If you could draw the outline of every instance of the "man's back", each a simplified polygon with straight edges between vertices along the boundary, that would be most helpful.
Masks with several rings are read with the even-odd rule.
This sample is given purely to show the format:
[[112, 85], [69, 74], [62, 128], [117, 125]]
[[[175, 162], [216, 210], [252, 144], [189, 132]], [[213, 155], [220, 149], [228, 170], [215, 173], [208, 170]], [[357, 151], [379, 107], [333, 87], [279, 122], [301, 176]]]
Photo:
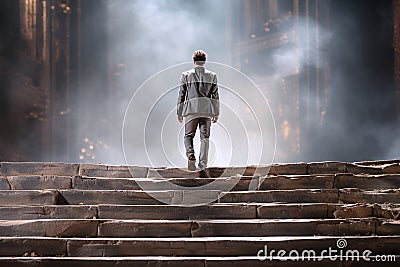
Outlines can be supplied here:
[[218, 101], [219, 99], [217, 81], [217, 76], [215, 73], [205, 69], [204, 66], [196, 66], [195, 68], [182, 73], [181, 80], [181, 86], [178, 101], [178, 115], [186, 116], [190, 114], [201, 114], [207, 116], [219, 116], [219, 105]]

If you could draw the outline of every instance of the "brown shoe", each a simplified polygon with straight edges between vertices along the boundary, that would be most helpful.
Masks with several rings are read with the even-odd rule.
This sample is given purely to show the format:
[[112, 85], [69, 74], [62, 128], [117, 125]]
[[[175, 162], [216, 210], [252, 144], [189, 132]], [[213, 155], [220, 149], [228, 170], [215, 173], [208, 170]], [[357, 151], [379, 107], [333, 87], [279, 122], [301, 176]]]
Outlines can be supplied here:
[[196, 159], [194, 155], [190, 155], [188, 158], [188, 170], [191, 171], [195, 171], [196, 169]]

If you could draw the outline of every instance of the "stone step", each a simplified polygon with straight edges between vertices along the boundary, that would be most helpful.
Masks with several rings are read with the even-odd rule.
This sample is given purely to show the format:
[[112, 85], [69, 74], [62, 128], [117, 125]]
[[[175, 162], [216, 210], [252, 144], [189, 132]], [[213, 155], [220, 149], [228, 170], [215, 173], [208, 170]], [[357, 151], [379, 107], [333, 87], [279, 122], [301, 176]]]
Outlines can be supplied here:
[[383, 261], [374, 256], [370, 257], [370, 260], [367, 264], [364, 260], [356, 261], [347, 261], [333, 260], [327, 256], [317, 259], [304, 260], [286, 259], [261, 260], [257, 257], [161, 257], [157, 256], [145, 257], [0, 257], [0, 266], [15, 266], [13, 267], [26, 266], [58, 266], [62, 267], [66, 266], [93, 267], [108, 267], [112, 266], [125, 267], [142, 267], [154, 266], [161, 267], [165, 266], [184, 267], [190, 266], [197, 267], [215, 267], [219, 266], [240, 267], [254, 266], [289, 267], [319, 266], [336, 267], [362, 266], [381, 267], [393, 266], [395, 262], [400, 260], [400, 256], [394, 254], [392, 259], [387, 259], [387, 261]]
[[251, 219], [217, 220], [119, 220], [79, 219], [52, 219], [30, 220], [0, 220], [0, 236], [37, 236], [60, 237], [195, 237], [218, 236], [283, 236], [326, 235], [400, 235], [400, 226], [399, 221], [371, 218], [363, 219]]
[[53, 205], [57, 204], [68, 205], [85, 205], [108, 204], [131, 205], [154, 205], [168, 203], [176, 205], [187, 205], [206, 204], [218, 201], [221, 203], [269, 203], [273, 202], [292, 203], [386, 203], [400, 204], [400, 189], [372, 190], [363, 190], [352, 188], [347, 189], [306, 189], [284, 190], [242, 191], [234, 191], [226, 193], [213, 190], [192, 190], [150, 191], [146, 192], [139, 190], [0, 190], [0, 202], [2, 206], [29, 205]]
[[139, 219], [155, 220], [157, 219], [176, 220], [215, 219], [307, 219], [346, 218], [364, 218], [373, 217], [391, 219], [398, 219], [400, 214], [400, 205], [390, 204], [345, 204], [323, 203], [230, 203], [226, 204], [220, 203], [214, 203], [209, 205], [201, 206], [188, 207], [176, 205], [108, 205], [104, 204], [96, 205], [57, 205], [35, 206], [0, 206], [0, 220], [23, 220], [46, 219]]
[[345, 240], [346, 246], [342, 249], [351, 250], [357, 250], [362, 253], [365, 249], [371, 250], [373, 254], [400, 255], [400, 236], [301, 236], [295, 237], [277, 236], [275, 237], [204, 237], [182, 238], [65, 238], [43, 237], [0, 237], [0, 257], [16, 256], [17, 257], [34, 255], [38, 256], [89, 257], [118, 257], [141, 256], [191, 256], [195, 257], [208, 256], [256, 256], [260, 250], [265, 250], [269, 256], [268, 252], [281, 250], [290, 251], [294, 249], [298, 251], [313, 250], [319, 254], [324, 250], [329, 248], [338, 249], [337, 244], [339, 239]]
[[104, 190], [167, 190], [171, 190], [176, 189], [176, 185], [184, 187], [198, 187], [208, 185], [208, 189], [228, 188], [227, 184], [234, 183], [233, 191], [243, 191], [251, 189], [250, 184], [257, 185], [252, 189], [268, 190], [309, 189], [355, 188], [366, 189], [395, 189], [400, 188], [400, 174], [370, 175], [336, 174], [338, 175], [327, 174], [329, 175], [294, 175], [259, 177], [250, 176], [213, 178], [114, 178], [96, 177], [76, 176], [72, 177], [66, 176], [47, 176], [31, 175], [0, 177], [0, 190], [29, 190], [52, 189]]
[[217, 201], [220, 193], [219, 191], [205, 190], [181, 190], [159, 191], [149, 191], [145, 192], [141, 190], [59, 190], [59, 204], [79, 205], [82, 204], [115, 204], [132, 205], [139, 204], [143, 205], [150, 204], [165, 204], [163, 203], [179, 205], [179, 204], [186, 205], [192, 205], [206, 204]]
[[317, 188], [324, 188], [328, 189], [333, 188], [334, 180], [335, 179], [334, 175], [322, 175], [308, 176], [273, 176], [266, 178], [248, 176], [236, 177], [214, 178], [164, 178], [160, 179], [148, 178], [143, 179], [133, 178], [118, 178], [82, 177], [78, 176], [73, 178], [73, 189], [90, 190], [112, 189], [117, 190], [139, 190], [143, 189], [158, 190], [172, 190], [178, 185], [184, 187], [198, 187], [208, 185], [215, 190], [219, 188], [226, 188], [227, 184], [232, 182], [236, 183], [232, 190], [237, 191], [249, 190], [250, 186], [250, 183], [255, 183], [258, 189], [264, 190], [281, 189], [293, 189], [302, 188], [306, 189]]
[[[0, 176], [39, 175], [54, 175], [67, 176], [82, 175], [86, 176], [123, 178], [136, 177], [162, 177], [169, 178], [188, 177], [197, 178], [197, 172], [190, 172], [185, 169], [175, 168], [151, 168], [136, 166], [113, 166], [98, 164], [85, 164], [71, 163], [49, 162], [0, 162]], [[223, 176], [230, 176], [238, 174], [249, 175], [278, 175], [282, 174], [293, 175], [322, 174], [350, 173], [357, 174], [400, 174], [400, 164], [397, 159], [392, 161], [362, 162], [357, 163], [335, 162], [294, 163], [276, 164], [261, 166], [233, 167], [209, 167], [210, 174], [214, 177]]]
[[[258, 191], [240, 191], [224, 193], [217, 191], [188, 190], [162, 191], [150, 191], [146, 192], [139, 190], [60, 190], [60, 203], [76, 205], [81, 204], [118, 204], [122, 205], [143, 204], [161, 204], [166, 203], [181, 204], [187, 199], [192, 199], [196, 202], [195, 196], [201, 196], [206, 203], [207, 199], [211, 202], [221, 197], [219, 201], [223, 203], [254, 202], [261, 203], [279, 202], [292, 203], [321, 203], [325, 202], [332, 203], [337, 203], [339, 200], [338, 190], [334, 189], [298, 189], [294, 190], [280, 190]], [[156, 195], [157, 199], [151, 197]]]

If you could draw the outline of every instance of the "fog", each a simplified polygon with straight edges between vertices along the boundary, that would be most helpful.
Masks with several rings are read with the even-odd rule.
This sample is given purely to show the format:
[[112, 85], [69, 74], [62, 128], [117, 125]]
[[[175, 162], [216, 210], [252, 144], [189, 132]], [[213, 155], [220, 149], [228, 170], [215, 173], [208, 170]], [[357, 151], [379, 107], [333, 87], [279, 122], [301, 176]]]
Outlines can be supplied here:
[[[320, 42], [318, 50], [308, 51], [305, 44], [300, 41], [297, 46], [285, 46], [272, 52], [269, 63], [273, 70], [268, 76], [268, 90], [280, 90], [279, 81], [304, 69], [306, 65], [312, 68], [325, 68], [320, 59], [325, 49], [330, 49], [330, 68], [327, 101], [320, 104], [323, 115], [311, 113], [309, 126], [302, 132], [301, 153], [281, 153], [288, 156], [273, 156], [275, 144], [278, 152], [283, 148], [278, 140], [276, 145], [272, 120], [263, 117], [263, 148], [268, 155], [250, 163], [267, 164], [272, 159], [279, 162], [337, 160], [349, 161], [399, 158], [399, 142], [395, 111], [392, 63], [378, 61], [390, 59], [391, 11], [384, 4], [369, 18], [362, 12], [369, 12], [376, 7], [371, 3], [358, 12], [356, 3], [347, 5], [343, 1], [332, 7], [332, 18], [335, 22], [328, 29], [319, 24]], [[132, 122], [133, 116], [126, 113], [132, 97], [148, 78], [166, 68], [179, 64], [190, 62], [193, 51], [197, 49], [205, 50], [210, 61], [231, 65], [232, 58], [230, 38], [237, 30], [228, 27], [228, 13], [232, 1], [129, 1], [116, 0], [108, 2], [109, 57], [117, 70], [113, 85], [118, 96], [113, 106], [113, 114], [116, 127], [108, 149], [96, 157], [99, 161], [123, 165], [125, 160], [122, 151], [131, 150], [128, 164], [166, 166], [185, 166], [182, 127], [176, 120], [174, 110], [176, 102], [181, 68], [171, 73], [172, 87], [166, 88], [161, 82], [152, 88], [147, 88], [146, 96], [135, 102], [137, 113], [137, 123], [129, 124], [136, 129], [129, 132], [129, 148], [123, 148], [121, 134], [125, 115]], [[233, 149], [240, 150], [244, 138], [258, 139], [260, 135], [251, 127], [247, 129], [248, 138], [239, 133], [239, 121], [233, 126], [234, 120], [246, 117], [247, 112], [244, 107], [239, 108], [233, 96], [229, 94], [227, 88], [250, 99], [257, 98], [257, 91], [220, 86], [221, 99], [226, 107], [232, 106], [235, 112], [221, 112], [221, 125], [212, 127], [210, 158], [212, 165], [229, 165], [241, 163], [228, 160]], [[308, 105], [314, 107], [318, 97], [312, 93], [305, 95], [301, 84], [300, 91], [300, 119], [302, 123]], [[164, 106], [143, 125], [142, 119], [148, 116], [144, 108], [154, 103], [162, 90], [166, 93], [160, 103]], [[273, 113], [276, 112], [279, 94], [270, 94], [267, 90], [266, 94]], [[305, 18], [300, 17], [296, 31], [300, 37], [305, 36]], [[147, 151], [143, 151], [143, 132], [144, 126], [151, 137], [145, 144]], [[260, 74], [244, 70], [244, 74], [257, 81]], [[264, 101], [252, 101], [253, 108], [260, 113], [258, 105], [265, 105]], [[255, 153], [251, 147], [243, 146], [243, 153]], [[381, 35], [381, 40], [370, 40], [376, 34]], [[316, 22], [309, 20], [309, 27], [314, 27]], [[379, 21], [371, 25], [367, 23], [374, 19]], [[251, 69], [263, 68], [255, 65]], [[380, 58], [386, 53], [386, 58]]]
[[[391, 0], [330, 0], [330, 26], [299, 16], [295, 29], [282, 27], [281, 31], [290, 40], [287, 44], [238, 59], [232, 40], [254, 38], [250, 36], [241, 36], [242, 29], [236, 29], [232, 23], [238, 19], [229, 15], [237, 1], [225, 0], [186, 1], [182, 0], [114, 0], [109, 1], [85, 1], [86, 11], [82, 20], [82, 34], [81, 69], [71, 70], [79, 73], [79, 80], [71, 83], [70, 108], [55, 111], [58, 120], [70, 119], [69, 140], [70, 156], [66, 157], [64, 144], [67, 134], [64, 128], [53, 125], [51, 145], [58, 145], [51, 157], [44, 155], [42, 160], [90, 162], [96, 163], [165, 166], [186, 166], [183, 143], [183, 125], [177, 122], [175, 112], [181, 72], [192, 67], [191, 58], [194, 50], [203, 49], [208, 55], [207, 68], [217, 73], [220, 87], [221, 113], [219, 122], [211, 127], [210, 166], [254, 164], [267, 164], [275, 162], [322, 161], [326, 160], [353, 161], [400, 158], [400, 138], [399, 115], [396, 110], [393, 66], [393, 18]], [[50, 120], [45, 94], [18, 90], [18, 81], [13, 81], [3, 73], [4, 98], [0, 99], [3, 123], [10, 126], [1, 136], [0, 149], [5, 151], [14, 158], [20, 157], [18, 151], [42, 151], [41, 143], [36, 141], [42, 123]], [[38, 79], [40, 71], [7, 57], [12, 46], [4, 34], [16, 28], [0, 22], [0, 49], [4, 65]], [[307, 69], [328, 73], [328, 81], [320, 81], [320, 91], [308, 90], [305, 79]], [[24, 116], [26, 109], [36, 102], [44, 106], [42, 114], [31, 113], [26, 121], [14, 120], [10, 114], [14, 112]], [[294, 143], [286, 143], [281, 135], [284, 125], [292, 137], [298, 123], [300, 148], [293, 149]], [[307, 26], [311, 29], [318, 27], [319, 46], [308, 46], [306, 42]], [[294, 90], [289, 83], [300, 77], [300, 87]], [[194, 143], [199, 147], [198, 134]], [[310, 40], [316, 40], [311, 30]], [[298, 93], [298, 103], [292, 99]], [[35, 157], [22, 160], [39, 160]], [[33, 85], [40, 81], [29, 81]]]

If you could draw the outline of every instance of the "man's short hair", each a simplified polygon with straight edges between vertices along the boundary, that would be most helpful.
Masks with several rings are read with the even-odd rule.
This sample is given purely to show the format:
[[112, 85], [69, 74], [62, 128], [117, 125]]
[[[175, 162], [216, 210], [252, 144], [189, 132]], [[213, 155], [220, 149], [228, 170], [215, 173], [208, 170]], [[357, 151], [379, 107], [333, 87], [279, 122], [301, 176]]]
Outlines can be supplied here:
[[207, 55], [203, 50], [196, 50], [193, 54], [193, 61], [198, 65], [204, 65], [206, 61]]

